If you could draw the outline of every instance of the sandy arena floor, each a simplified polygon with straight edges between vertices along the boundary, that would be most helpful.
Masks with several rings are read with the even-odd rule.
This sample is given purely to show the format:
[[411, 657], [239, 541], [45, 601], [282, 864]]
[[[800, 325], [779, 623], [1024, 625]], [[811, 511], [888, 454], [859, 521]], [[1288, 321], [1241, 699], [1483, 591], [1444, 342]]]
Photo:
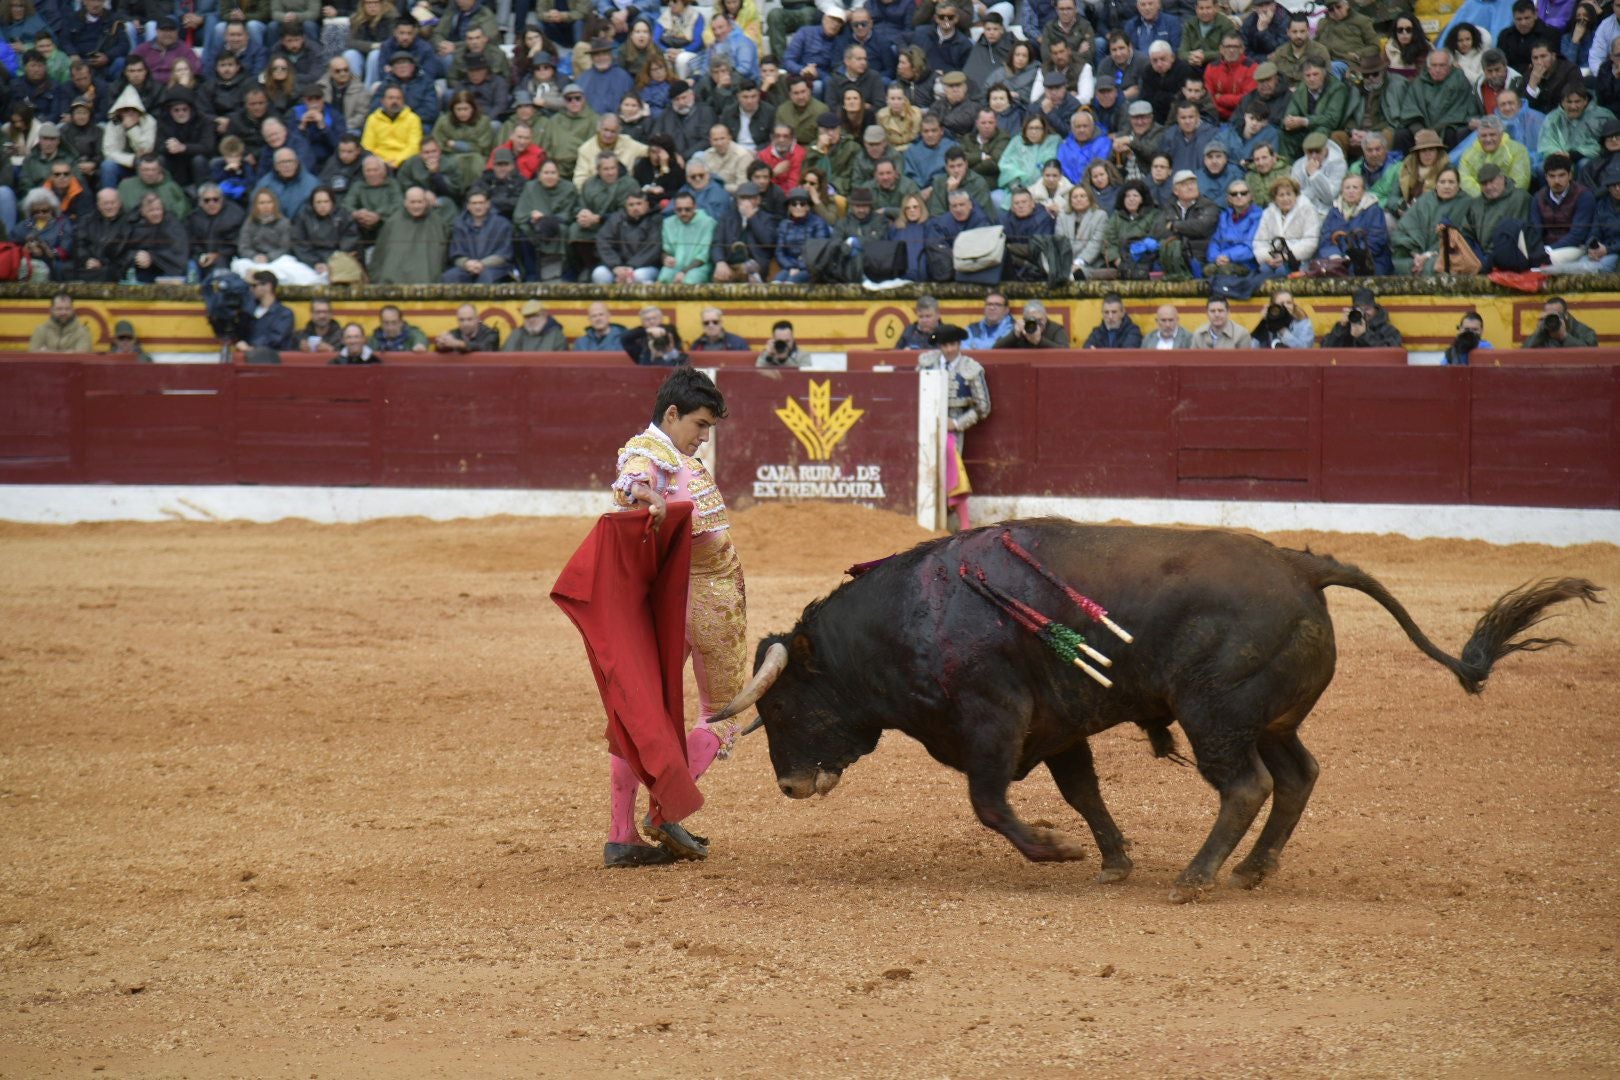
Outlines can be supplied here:
[[[1471, 700], [1365, 596], [1333, 589], [1341, 671], [1303, 731], [1324, 772], [1280, 875], [1253, 894], [1222, 887], [1197, 906], [1171, 907], [1166, 891], [1213, 821], [1215, 798], [1194, 772], [1152, 760], [1139, 733], [1117, 730], [1095, 740], [1105, 794], [1135, 847], [1136, 874], [1122, 887], [1092, 884], [1096, 863], [1032, 866], [972, 818], [963, 780], [893, 735], [824, 801], [793, 803], [778, 793], [760, 742], [708, 774], [710, 803], [693, 825], [715, 839], [708, 863], [612, 874], [599, 868], [607, 783], [599, 705], [577, 636], [545, 595], [588, 520], [450, 523], [0, 527], [0, 1077], [1048, 1076], [1080, 1071], [1153, 1076], [1614, 1076], [1619, 1070], [1620, 603], [1570, 612], [1554, 625], [1579, 648], [1506, 659], [1483, 698]], [[1620, 587], [1620, 550], [1291, 535], [1379, 575], [1439, 643], [1455, 652], [1486, 603], [1529, 577], [1571, 573]], [[923, 535], [900, 518], [851, 510], [775, 508], [738, 515], [755, 631], [781, 630], [851, 562], [909, 546]], [[1090, 837], [1041, 771], [1013, 791], [1024, 814]]]

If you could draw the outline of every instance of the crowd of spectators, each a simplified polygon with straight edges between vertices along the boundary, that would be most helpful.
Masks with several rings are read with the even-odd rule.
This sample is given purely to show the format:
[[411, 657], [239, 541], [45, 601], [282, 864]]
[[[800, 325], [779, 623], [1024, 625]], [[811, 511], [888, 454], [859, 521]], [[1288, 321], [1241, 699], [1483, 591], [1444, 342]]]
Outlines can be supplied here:
[[753, 1], [486, 0], [3, 0], [7, 154], [0, 158], [0, 221], [26, 253], [18, 273], [37, 279], [140, 282], [268, 272], [281, 284], [551, 281], [703, 283], [891, 279], [982, 282], [1122, 277], [1211, 278], [1229, 295], [1247, 296], [1266, 278], [1296, 275], [1612, 270], [1620, 260], [1620, 36], [1607, 5], [1518, 0], [1496, 28], [1454, 20], [1433, 44], [1405, 0], [1330, 0], [1319, 16], [1256, 0], [1233, 13], [1222, 0], [871, 0], [847, 10], [836, 0], [785, 0], [762, 20]]
[[[702, 352], [753, 352], [750, 341], [726, 329], [720, 307], [701, 309], [701, 333], [686, 343], [658, 305], [642, 306], [635, 327], [616, 325], [605, 302], [589, 305], [585, 331], [571, 340], [540, 299], [526, 300], [519, 309], [521, 322], [503, 338], [500, 329], [482, 320], [474, 304], [462, 304], [456, 311], [456, 325], [432, 338], [408, 321], [398, 305], [381, 306], [372, 332], [355, 322], [339, 323], [327, 298], [311, 300], [309, 320], [299, 329], [292, 311], [279, 301], [275, 276], [263, 271], [255, 274], [248, 330], [233, 347], [248, 362], [278, 362], [282, 352], [334, 353], [331, 364], [381, 363], [383, 352], [618, 352], [637, 365], [666, 366], [702, 362]], [[1318, 345], [1310, 314], [1285, 287], [1274, 290], [1252, 332], [1235, 323], [1226, 297], [1214, 294], [1206, 302], [1207, 322], [1193, 332], [1183, 328], [1175, 305], [1158, 305], [1145, 332], [1118, 293], [1104, 295], [1100, 321], [1079, 347], [1086, 349], [1305, 349]], [[1038, 300], [1025, 300], [1016, 316], [1003, 293], [991, 289], [984, 300], [983, 317], [963, 328], [944, 323], [936, 299], [923, 295], [895, 347], [918, 352], [936, 349], [948, 338], [966, 350], [1070, 349], [1070, 337]], [[1369, 289], [1357, 289], [1342, 318], [1318, 342], [1325, 348], [1403, 348], [1403, 339]], [[53, 298], [48, 319], [32, 332], [30, 352], [92, 353], [91, 331], [76, 315], [72, 296], [64, 291]], [[1593, 348], [1599, 343], [1593, 330], [1571, 314], [1563, 297], [1546, 299], [1542, 312], [1523, 348]], [[802, 367], [811, 359], [799, 346], [791, 320], [779, 319], [756, 357], [757, 368]], [[1460, 317], [1457, 336], [1442, 357], [1447, 364], [1468, 364], [1471, 352], [1495, 347], [1483, 338], [1485, 322], [1471, 310]], [[150, 361], [130, 321], [117, 322], [111, 352], [137, 354], [141, 361]]]

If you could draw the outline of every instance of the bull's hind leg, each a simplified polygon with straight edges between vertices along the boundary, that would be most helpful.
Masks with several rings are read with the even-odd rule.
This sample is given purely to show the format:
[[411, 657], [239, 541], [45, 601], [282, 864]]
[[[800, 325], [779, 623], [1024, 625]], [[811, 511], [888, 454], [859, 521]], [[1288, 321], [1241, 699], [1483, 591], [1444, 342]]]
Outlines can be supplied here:
[[1019, 819], [1007, 799], [1007, 790], [1018, 771], [1017, 757], [1022, 739], [1017, 735], [1029, 727], [1030, 702], [994, 702], [982, 700], [962, 702], [962, 710], [972, 726], [971, 744], [964, 758], [972, 763], [967, 772], [971, 803], [980, 822], [1008, 839], [1030, 861], [1077, 861], [1086, 856], [1079, 839], [1052, 829], [1029, 826]]
[[1101, 796], [1092, 753], [1087, 743], [1082, 741], [1072, 749], [1046, 759], [1045, 763], [1066, 801], [1083, 816], [1092, 833], [1102, 858], [1102, 868], [1096, 878], [1100, 884], [1123, 882], [1133, 869], [1133, 863], [1126, 853], [1130, 845], [1118, 828]]
[[1173, 903], [1184, 903], [1195, 899], [1213, 885], [1216, 875], [1248, 830], [1273, 789], [1273, 780], [1253, 743], [1243, 740], [1230, 728], [1208, 728], [1181, 716], [1181, 722], [1196, 756], [1200, 774], [1219, 792], [1220, 806], [1216, 821], [1207, 839], [1193, 859], [1177, 878], [1169, 897]]
[[1319, 772], [1319, 765], [1300, 740], [1296, 731], [1291, 730], [1283, 734], [1263, 733], [1258, 744], [1258, 751], [1274, 782], [1272, 807], [1261, 833], [1247, 857], [1232, 870], [1232, 882], [1246, 888], [1252, 888], [1278, 869], [1280, 854], [1304, 812]]

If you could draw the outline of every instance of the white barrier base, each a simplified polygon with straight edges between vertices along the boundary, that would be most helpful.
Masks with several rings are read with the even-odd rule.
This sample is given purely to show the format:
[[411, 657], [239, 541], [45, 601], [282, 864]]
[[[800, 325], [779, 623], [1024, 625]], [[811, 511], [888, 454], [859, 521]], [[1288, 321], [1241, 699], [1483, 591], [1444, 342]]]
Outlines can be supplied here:
[[1561, 546], [1598, 542], [1620, 544], [1620, 510], [1596, 510], [1460, 505], [1373, 504], [1340, 504], [1308, 502], [1070, 498], [1043, 496], [985, 497], [972, 499], [974, 522], [1045, 516], [1102, 522], [1122, 520], [1140, 524], [1209, 526], [1247, 529], [1262, 532], [1313, 531], [1402, 535], [1414, 539], [1439, 538], [1480, 540], [1495, 543], [1538, 543]]
[[[505, 515], [543, 517], [591, 517], [612, 509], [608, 493], [546, 490], [219, 486], [59, 485], [0, 485], [0, 520], [40, 524], [116, 521], [273, 521], [296, 518], [331, 524], [397, 517], [419, 517], [437, 521]], [[1496, 543], [1534, 542], [1560, 546], [1596, 542], [1620, 544], [1620, 511], [1453, 505], [1346, 504], [1181, 500], [1088, 499], [1041, 496], [985, 497], [973, 497], [973, 518], [978, 522], [1018, 517], [1057, 516], [1078, 520], [1233, 527], [1268, 532], [1301, 530], [1356, 533], [1392, 533], [1414, 538], [1476, 539]]]

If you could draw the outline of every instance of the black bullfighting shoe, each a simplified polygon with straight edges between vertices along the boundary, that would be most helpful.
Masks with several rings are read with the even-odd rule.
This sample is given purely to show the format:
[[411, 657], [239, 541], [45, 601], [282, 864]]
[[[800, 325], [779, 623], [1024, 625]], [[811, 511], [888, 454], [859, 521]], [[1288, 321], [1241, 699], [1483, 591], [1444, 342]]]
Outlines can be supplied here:
[[663, 847], [640, 844], [606, 843], [603, 850], [603, 863], [605, 868], [626, 868], [661, 865], [667, 865], [677, 861], [677, 857]]
[[660, 844], [662, 848], [678, 858], [694, 860], [701, 860], [707, 858], [709, 852], [706, 842], [701, 841], [677, 823], [667, 822], [660, 826], [652, 824], [650, 816], [642, 820], [642, 831], [644, 835]]

